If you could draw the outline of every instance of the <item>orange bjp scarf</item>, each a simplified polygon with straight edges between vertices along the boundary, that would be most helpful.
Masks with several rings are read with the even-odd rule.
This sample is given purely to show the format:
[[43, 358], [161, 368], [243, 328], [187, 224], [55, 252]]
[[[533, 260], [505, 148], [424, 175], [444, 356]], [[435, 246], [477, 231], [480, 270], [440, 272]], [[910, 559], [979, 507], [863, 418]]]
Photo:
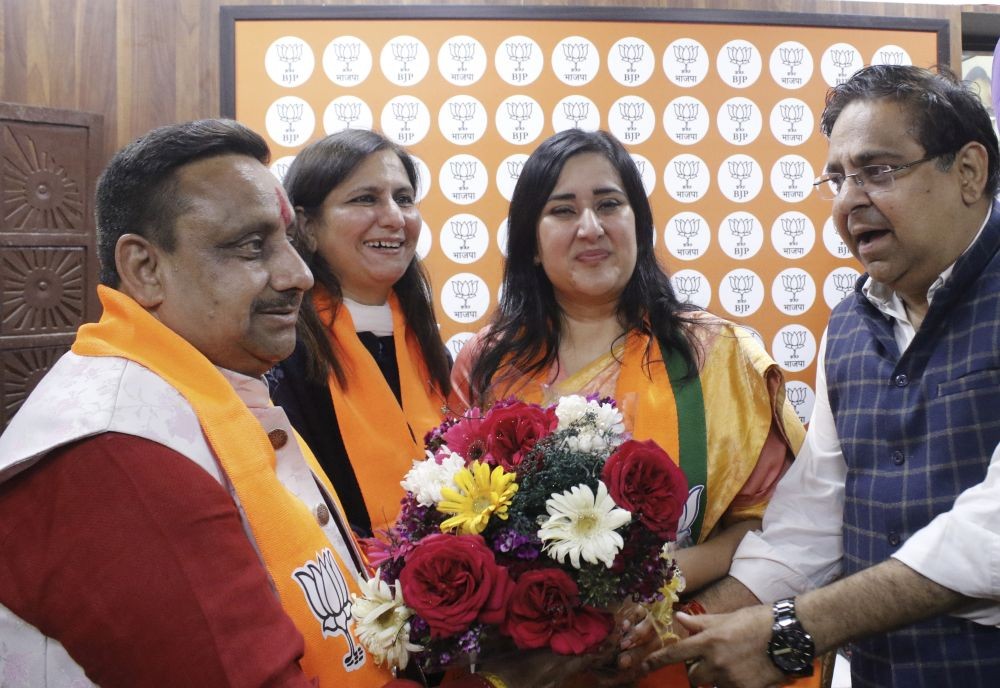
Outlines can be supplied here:
[[[679, 461], [678, 413], [669, 378], [660, 359], [659, 346], [655, 339], [633, 330], [627, 334], [615, 391], [615, 397], [633, 437], [644, 439], [652, 439], [668, 453], [675, 462]], [[535, 374], [533, 384], [516, 381], [506, 389], [505, 394], [512, 394], [527, 402], [539, 404], [543, 402], [542, 388], [552, 370], [545, 370]], [[645, 365], [648, 346], [649, 359], [653, 364]]]
[[[329, 551], [353, 593], [359, 592], [352, 568], [339, 559], [308, 507], [276, 478], [276, 454], [262, 426], [213, 364], [191, 345], [122, 293], [99, 285], [98, 292], [104, 311], [99, 323], [81, 326], [71, 351], [82, 356], [101, 356], [125, 358], [145, 367], [174, 387], [192, 406], [208, 442], [236, 492], [256, 544], [283, 607], [305, 639], [305, 652], [300, 664], [307, 675], [318, 677], [321, 686], [345, 685], [348, 675], [352, 685], [375, 688], [388, 681], [388, 672], [369, 661], [349, 673], [342, 663], [346, 648], [354, 648], [353, 637], [346, 644], [340, 633], [328, 633], [314, 615], [301, 586], [294, 577], [294, 571], [325, 550]], [[307, 446], [298, 442], [310, 468], [331, 496], [336, 494]]]
[[334, 352], [343, 368], [346, 384], [342, 387], [331, 372], [328, 382], [339, 427], [347, 454], [361, 490], [373, 529], [387, 526], [395, 519], [404, 491], [399, 483], [415, 461], [424, 457], [422, 440], [425, 433], [442, 422], [445, 399], [431, 380], [416, 336], [408, 327], [397, 296], [390, 292], [389, 300], [392, 316], [394, 346], [399, 373], [402, 404], [399, 403], [373, 357], [358, 338], [349, 310], [341, 304], [335, 306], [328, 291], [318, 287], [313, 291], [313, 301], [321, 321], [326, 325]]

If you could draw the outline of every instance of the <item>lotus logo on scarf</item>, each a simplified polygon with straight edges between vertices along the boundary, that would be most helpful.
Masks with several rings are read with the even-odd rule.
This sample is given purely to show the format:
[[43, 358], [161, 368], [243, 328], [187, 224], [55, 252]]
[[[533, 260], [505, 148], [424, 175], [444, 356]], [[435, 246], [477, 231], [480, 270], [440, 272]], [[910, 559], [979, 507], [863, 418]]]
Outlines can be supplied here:
[[351, 599], [347, 583], [338, 568], [329, 549], [325, 549], [316, 554], [316, 561], [308, 561], [292, 573], [302, 588], [312, 612], [321, 625], [323, 637], [334, 637], [341, 634], [346, 638], [348, 645], [348, 652], [343, 659], [343, 664], [346, 670], [353, 671], [359, 668], [365, 663], [366, 653], [361, 645], [356, 645], [350, 631], [350, 627], [353, 623], [351, 612]]
[[686, 547], [694, 544], [693, 537], [692, 528], [699, 517], [701, 496], [705, 489], [705, 485], [696, 485], [691, 487], [677, 528], [676, 547]]

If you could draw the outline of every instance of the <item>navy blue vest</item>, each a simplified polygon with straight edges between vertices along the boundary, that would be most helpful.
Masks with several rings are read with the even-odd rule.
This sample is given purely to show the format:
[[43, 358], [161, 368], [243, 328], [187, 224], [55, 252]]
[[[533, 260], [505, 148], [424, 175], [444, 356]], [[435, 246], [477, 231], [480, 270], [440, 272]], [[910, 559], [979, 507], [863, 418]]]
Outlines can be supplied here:
[[[892, 322], [869, 303], [859, 291], [867, 276], [860, 278], [855, 292], [834, 308], [829, 325], [826, 370], [835, 423], [848, 468], [844, 512], [844, 576], [888, 559], [910, 535], [950, 508], [959, 493], [984, 480], [991, 455], [1000, 438], [1000, 209], [996, 206], [982, 235], [957, 263], [949, 280], [937, 293], [911, 345], [901, 356], [893, 335]], [[1000, 687], [1000, 630], [946, 615], [854, 644], [851, 661], [854, 687]]]

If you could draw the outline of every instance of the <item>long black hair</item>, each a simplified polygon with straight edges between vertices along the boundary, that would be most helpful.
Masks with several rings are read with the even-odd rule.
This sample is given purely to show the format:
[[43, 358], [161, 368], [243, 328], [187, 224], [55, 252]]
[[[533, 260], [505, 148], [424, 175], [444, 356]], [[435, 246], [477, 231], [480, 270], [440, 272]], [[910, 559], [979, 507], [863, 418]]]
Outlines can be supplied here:
[[[348, 178], [368, 157], [380, 151], [390, 150], [398, 157], [414, 190], [418, 187], [418, 176], [413, 159], [405, 150], [382, 135], [372, 131], [347, 129], [310, 144], [298, 154], [286, 173], [284, 185], [292, 205], [308, 219], [317, 218], [329, 193]], [[399, 299], [407, 325], [415, 334], [432, 380], [443, 394], [450, 392], [450, 365], [435, 317], [429, 279], [418, 258], [414, 256], [401, 278], [392, 287]], [[346, 379], [328, 338], [326, 328], [319, 318], [310, 299], [304, 299], [299, 324], [299, 336], [307, 355], [307, 373], [313, 382], [324, 385], [331, 370], [341, 385], [346, 385]], [[298, 247], [303, 258], [313, 272], [316, 281], [328, 290], [334, 301], [335, 311], [342, 306], [342, 291], [340, 281], [320, 254], [315, 250], [316, 242], [305, 231], [300, 218]]]
[[562, 310], [542, 266], [536, 263], [538, 221], [567, 160], [583, 153], [598, 153], [609, 160], [620, 176], [635, 218], [637, 253], [635, 268], [618, 301], [617, 316], [626, 332], [636, 330], [655, 337], [661, 344], [663, 357], [672, 351], [678, 352], [687, 364], [689, 376], [695, 369], [693, 344], [680, 324], [685, 321], [684, 312], [694, 308], [678, 301], [668, 276], [656, 258], [653, 245], [654, 229], [652, 213], [637, 167], [621, 143], [608, 133], [569, 129], [547, 139], [532, 154], [523, 167], [512, 196], [508, 219], [508, 242], [502, 282], [502, 296], [472, 367], [470, 389], [473, 403], [485, 403], [491, 385], [501, 366], [507, 366], [521, 374], [530, 374], [545, 370], [556, 360], [562, 335]]

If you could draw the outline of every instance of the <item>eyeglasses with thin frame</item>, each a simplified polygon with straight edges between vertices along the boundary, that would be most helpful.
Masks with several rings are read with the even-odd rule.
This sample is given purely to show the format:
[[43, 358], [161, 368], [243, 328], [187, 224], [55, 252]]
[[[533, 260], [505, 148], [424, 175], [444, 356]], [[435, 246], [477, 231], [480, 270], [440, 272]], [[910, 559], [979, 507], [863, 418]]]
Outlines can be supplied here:
[[869, 165], [859, 168], [857, 172], [845, 175], [841, 173], [827, 173], [816, 179], [813, 184], [819, 196], [825, 200], [834, 200], [838, 196], [847, 180], [853, 178], [854, 182], [867, 193], [880, 192], [889, 190], [894, 187], [895, 173], [934, 159], [942, 154], [937, 154], [904, 164], [894, 166], [885, 164]]

